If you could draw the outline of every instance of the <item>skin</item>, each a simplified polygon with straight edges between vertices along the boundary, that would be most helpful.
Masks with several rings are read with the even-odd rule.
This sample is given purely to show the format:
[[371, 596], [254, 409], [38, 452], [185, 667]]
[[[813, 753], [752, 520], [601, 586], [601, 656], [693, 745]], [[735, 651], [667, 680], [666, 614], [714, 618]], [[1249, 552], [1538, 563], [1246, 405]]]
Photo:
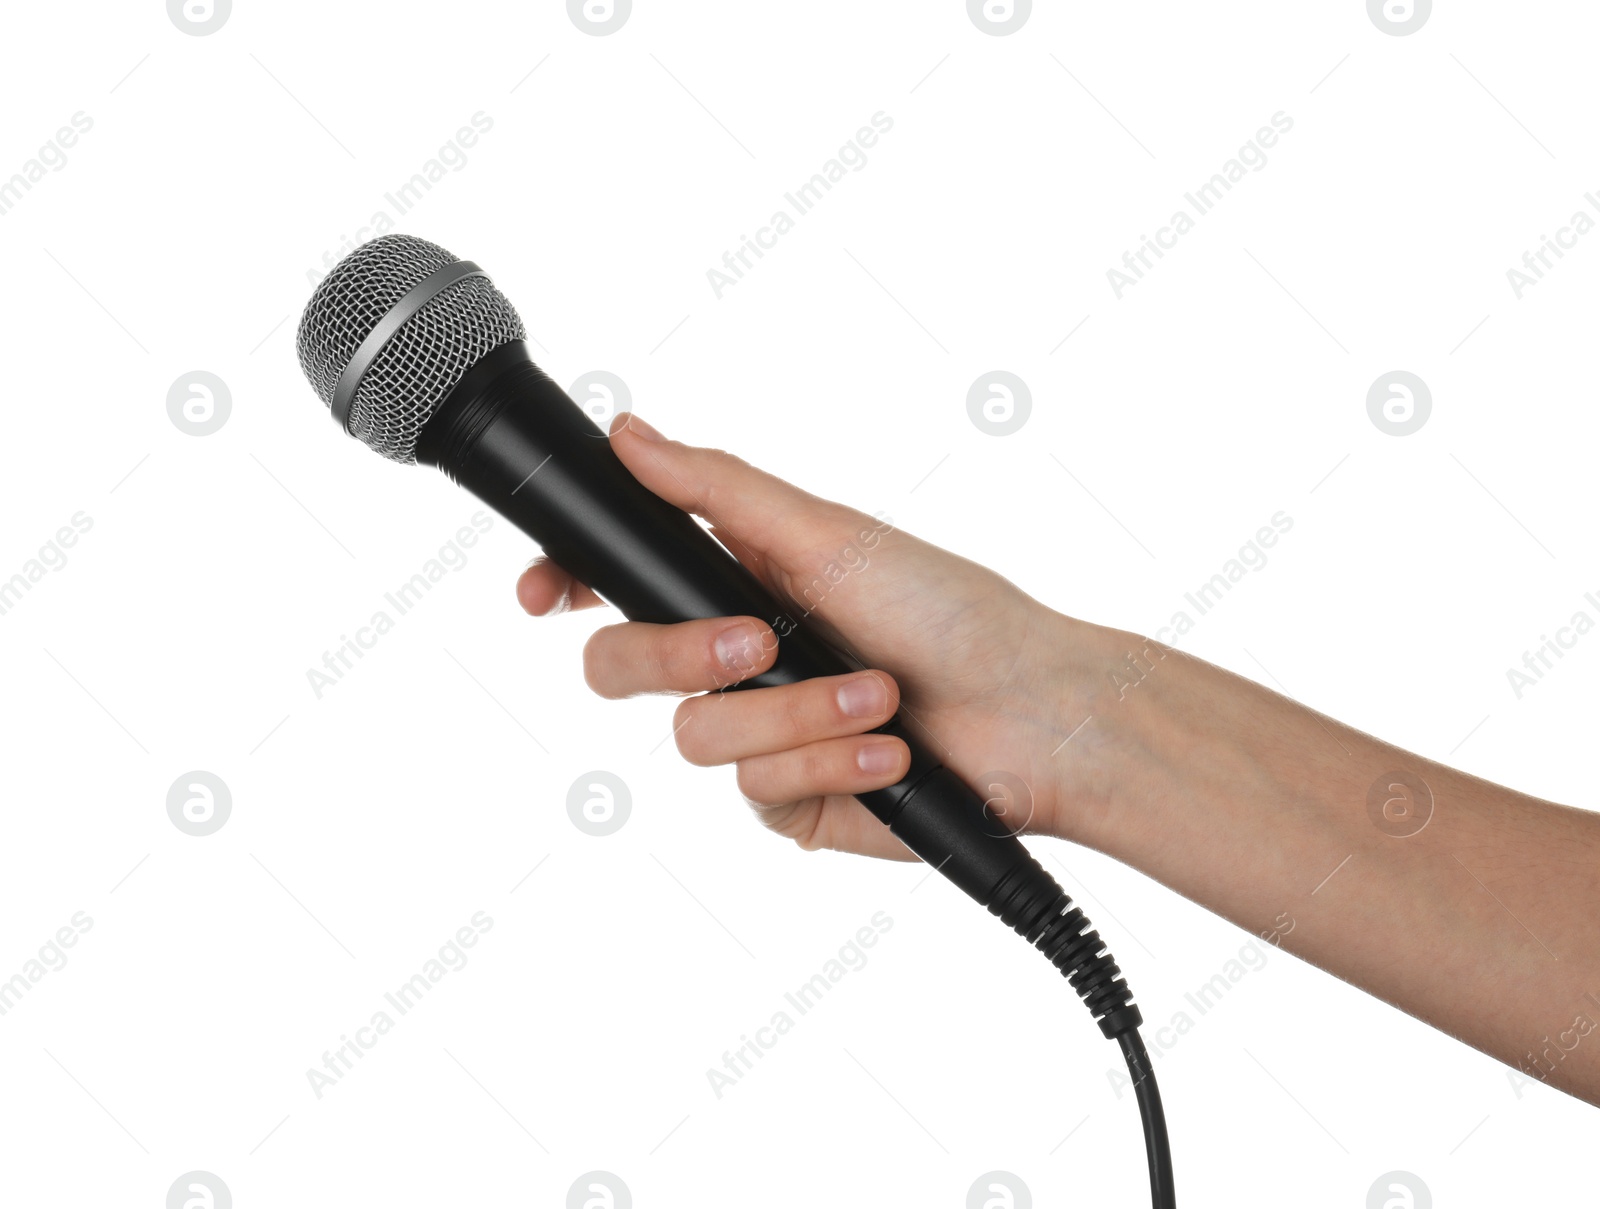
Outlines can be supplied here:
[[[812, 496], [723, 452], [668, 441], [637, 417], [618, 417], [612, 447], [645, 487], [708, 521], [721, 541], [800, 615], [873, 671], [724, 695], [716, 690], [770, 667], [777, 639], [760, 619], [724, 618], [661, 626], [627, 622], [598, 629], [584, 648], [585, 680], [600, 696], [681, 695], [673, 723], [680, 752], [694, 765], [735, 764], [739, 788], [765, 825], [808, 849], [828, 848], [891, 859], [916, 860], [852, 795], [899, 781], [909, 757], [900, 740], [867, 734], [903, 705], [937, 753], [970, 783], [998, 766], [1017, 775], [1032, 793], [1007, 820], [1026, 833], [1064, 838], [1109, 854], [1245, 928], [1537, 1079], [1600, 1106], [1600, 815], [1523, 795], [1391, 746], [1242, 678], [1141, 636], [1076, 620], [1044, 607], [999, 575], [841, 505]], [[523, 573], [516, 590], [523, 609], [538, 616], [602, 605], [596, 594], [551, 562], [539, 561]]]

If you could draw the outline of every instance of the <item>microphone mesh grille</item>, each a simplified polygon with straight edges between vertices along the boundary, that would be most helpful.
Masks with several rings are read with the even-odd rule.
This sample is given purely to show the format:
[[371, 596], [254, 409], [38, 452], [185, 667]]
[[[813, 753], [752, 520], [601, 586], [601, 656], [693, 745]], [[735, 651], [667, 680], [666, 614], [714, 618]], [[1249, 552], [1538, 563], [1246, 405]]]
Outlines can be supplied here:
[[[446, 395], [484, 355], [509, 341], [526, 337], [524, 327], [510, 302], [484, 277], [471, 277], [452, 284], [429, 301], [395, 333], [367, 368], [351, 405], [349, 431], [383, 456], [402, 463], [414, 463], [416, 444], [423, 426]], [[368, 334], [412, 288], [459, 257], [426, 240], [395, 234], [373, 240], [346, 256], [317, 287], [302, 317], [296, 343], [302, 370], [324, 404], [330, 404], [339, 378]]]

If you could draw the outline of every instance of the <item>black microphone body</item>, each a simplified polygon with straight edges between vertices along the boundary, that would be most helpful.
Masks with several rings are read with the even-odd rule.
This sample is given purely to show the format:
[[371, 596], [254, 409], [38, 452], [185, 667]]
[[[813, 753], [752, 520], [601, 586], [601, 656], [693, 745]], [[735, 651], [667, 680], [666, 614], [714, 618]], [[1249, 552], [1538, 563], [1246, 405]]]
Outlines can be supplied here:
[[[760, 581], [690, 516], [642, 486], [613, 452], [607, 435], [533, 362], [523, 341], [511, 341], [478, 361], [429, 419], [417, 443], [416, 460], [439, 468], [537, 541], [549, 556], [633, 620], [664, 624], [720, 616], [752, 616], [767, 623], [779, 639], [774, 666], [729, 688], [779, 685], [851, 671], [851, 664], [788, 611]], [[899, 714], [879, 730], [905, 740], [912, 754], [907, 777], [889, 788], [860, 795], [860, 800], [917, 854], [986, 906], [993, 904], [1010, 876], [1035, 863], [1025, 848], [972, 790], [940, 765]]]
[[[608, 436], [535, 364], [522, 340], [507, 342], [478, 361], [429, 418], [416, 444], [417, 461], [436, 466], [538, 542], [549, 556], [633, 620], [663, 623], [722, 616], [751, 616], [767, 622], [779, 639], [775, 664], [739, 686], [760, 687], [849, 672], [852, 665], [790, 613], [759, 580], [690, 516], [640, 485], [612, 450]], [[912, 754], [908, 775], [892, 787], [859, 795], [859, 800], [918, 856], [1033, 942], [1064, 923], [1061, 889], [985, 801], [930, 753], [901, 714], [878, 730], [905, 740]], [[1081, 992], [1109, 1037], [1141, 1022], [1114, 964], [1098, 966], [1080, 944], [1068, 944], [1057, 966], [1085, 977]]]
[[[614, 454], [608, 437], [530, 358], [517, 312], [477, 265], [417, 237], [388, 234], [355, 249], [319, 286], [301, 319], [296, 350], [308, 380], [343, 429], [391, 460], [435, 465], [539, 543], [548, 555], [635, 621], [667, 623], [724, 616], [751, 616], [769, 623], [779, 642], [773, 667], [728, 689], [786, 684], [849, 672], [854, 668], [691, 517], [641, 485]], [[1117, 1040], [1129, 1068], [1144, 1128], [1153, 1204], [1168, 1209], [1174, 1204], [1170, 1151], [1159, 1090], [1138, 1030], [1143, 1018], [1115, 961], [1083, 913], [984, 801], [927, 750], [901, 713], [878, 730], [902, 738], [912, 753], [909, 772], [898, 784], [857, 796], [908, 848], [1040, 950], [1069, 982], [1107, 1037]]]

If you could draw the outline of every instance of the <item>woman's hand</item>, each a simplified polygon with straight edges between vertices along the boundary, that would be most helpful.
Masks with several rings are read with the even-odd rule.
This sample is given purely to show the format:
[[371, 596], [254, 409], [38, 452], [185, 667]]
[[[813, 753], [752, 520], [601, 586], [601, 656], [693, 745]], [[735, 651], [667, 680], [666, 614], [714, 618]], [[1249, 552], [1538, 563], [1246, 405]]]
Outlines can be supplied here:
[[[999, 576], [841, 505], [818, 499], [723, 453], [666, 442], [637, 419], [613, 429], [613, 447], [639, 481], [674, 504], [708, 518], [721, 539], [808, 623], [878, 671], [722, 695], [714, 690], [771, 666], [775, 637], [756, 619], [716, 619], [671, 626], [615, 625], [596, 632], [585, 651], [587, 679], [600, 694], [687, 693], [674, 724], [680, 750], [696, 764], [736, 763], [741, 787], [768, 825], [803, 844], [906, 859], [910, 853], [850, 795], [895, 783], [907, 765], [902, 742], [866, 733], [890, 717], [897, 702], [934, 751], [1018, 828], [1077, 840], [1112, 854], [1197, 902], [1538, 1078], [1600, 1104], [1600, 1036], [1577, 1043], [1599, 1012], [1600, 960], [1593, 921], [1600, 912], [1600, 817], [1522, 795], [1385, 744], [1216, 667], [1130, 635], [1055, 615]], [[518, 598], [535, 615], [600, 602], [557, 567], [543, 562], [523, 574]], [[1417, 789], [1422, 824], [1396, 829], [1372, 812], [1398, 784]]]
[[[1068, 700], [1072, 669], [1063, 665], [1077, 624], [1043, 607], [1003, 577], [897, 530], [888, 521], [815, 497], [724, 452], [669, 441], [636, 417], [622, 416], [612, 428], [612, 447], [639, 481], [672, 504], [707, 519], [719, 539], [807, 624], [875, 670], [734, 694], [716, 691], [771, 667], [778, 642], [768, 625], [756, 618], [698, 620], [675, 625], [617, 624], [596, 631], [583, 652], [586, 678], [592, 690], [609, 699], [659, 692], [685, 695], [672, 724], [683, 757], [698, 765], [736, 764], [740, 790], [768, 826], [809, 849], [830, 848], [898, 859], [915, 859], [852, 795], [897, 783], [908, 767], [909, 752], [898, 738], [869, 734], [901, 708], [929, 748], [983, 794], [1015, 828], [1064, 834], [1056, 749], [1088, 711]], [[523, 609], [538, 616], [602, 604], [594, 593], [548, 560], [526, 570], [516, 587]]]

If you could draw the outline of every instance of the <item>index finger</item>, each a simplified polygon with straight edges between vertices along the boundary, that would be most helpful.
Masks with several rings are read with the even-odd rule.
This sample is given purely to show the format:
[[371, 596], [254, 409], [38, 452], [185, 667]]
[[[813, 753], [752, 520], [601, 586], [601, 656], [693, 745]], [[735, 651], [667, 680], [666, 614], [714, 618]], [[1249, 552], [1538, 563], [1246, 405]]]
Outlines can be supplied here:
[[528, 567], [518, 579], [516, 589], [518, 601], [526, 612], [535, 616], [545, 616], [600, 606], [606, 603], [591, 589], [555, 563], [546, 558], [540, 558]]

